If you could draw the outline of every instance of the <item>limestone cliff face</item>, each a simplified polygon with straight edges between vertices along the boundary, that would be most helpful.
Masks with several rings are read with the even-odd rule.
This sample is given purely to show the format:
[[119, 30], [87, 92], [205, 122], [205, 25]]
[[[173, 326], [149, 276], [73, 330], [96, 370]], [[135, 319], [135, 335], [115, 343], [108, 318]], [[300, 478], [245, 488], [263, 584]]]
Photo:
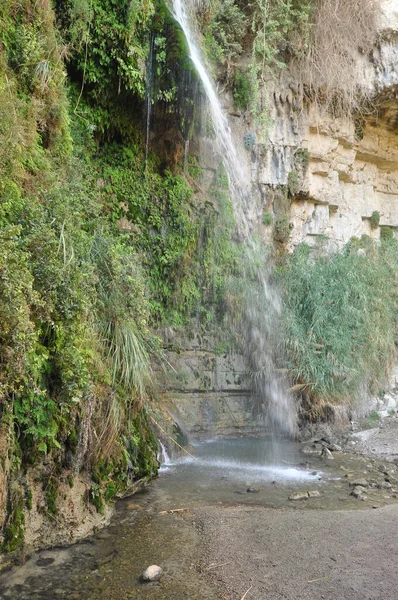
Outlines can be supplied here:
[[[331, 248], [342, 247], [351, 237], [366, 234], [376, 239], [380, 237], [380, 226], [393, 228], [394, 235], [398, 235], [398, 6], [393, 0], [384, 3], [379, 22], [379, 41], [371, 56], [365, 59], [358, 54], [358, 68], [363, 72], [363, 86], [373, 93], [376, 108], [370, 114], [349, 119], [335, 119], [315, 105], [299, 108], [296, 95], [297, 84], [292, 73], [282, 75], [281, 80], [271, 85], [269, 102], [271, 117], [268, 143], [257, 150], [258, 184], [266, 196], [269, 187], [282, 186], [293, 187], [289, 217], [291, 230], [287, 246], [290, 250], [303, 241], [314, 246], [320, 236], [327, 236]], [[379, 225], [372, 228], [370, 218], [374, 210], [380, 213]], [[278, 218], [278, 207], [273, 205], [274, 213]]]

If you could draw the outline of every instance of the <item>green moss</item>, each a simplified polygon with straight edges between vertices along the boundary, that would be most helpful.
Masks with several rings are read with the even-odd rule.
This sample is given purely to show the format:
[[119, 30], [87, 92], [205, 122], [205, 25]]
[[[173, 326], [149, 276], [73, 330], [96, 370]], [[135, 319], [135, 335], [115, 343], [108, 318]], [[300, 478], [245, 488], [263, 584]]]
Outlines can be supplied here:
[[108, 482], [106, 486], [104, 497], [106, 502], [109, 502], [114, 499], [115, 495], [116, 497], [117, 489], [116, 484], [113, 482]]
[[26, 488], [25, 497], [26, 502], [26, 506], [29, 511], [32, 510], [32, 493], [30, 489], [28, 488]]
[[70, 432], [70, 433], [67, 440], [67, 443], [71, 451], [75, 454], [78, 446], [78, 434], [75, 428]]
[[8, 503], [8, 515], [4, 531], [4, 540], [1, 549], [3, 552], [7, 553], [15, 551], [23, 545], [24, 537], [24, 511], [23, 513], [24, 499], [20, 493], [13, 494]]
[[59, 481], [53, 476], [46, 481], [44, 488], [44, 492], [47, 508], [48, 514], [55, 516], [57, 513], [57, 504]]
[[100, 487], [98, 484], [94, 483], [91, 487], [88, 494], [89, 502], [94, 505], [98, 513], [103, 514], [104, 510], [104, 506], [102, 492]]

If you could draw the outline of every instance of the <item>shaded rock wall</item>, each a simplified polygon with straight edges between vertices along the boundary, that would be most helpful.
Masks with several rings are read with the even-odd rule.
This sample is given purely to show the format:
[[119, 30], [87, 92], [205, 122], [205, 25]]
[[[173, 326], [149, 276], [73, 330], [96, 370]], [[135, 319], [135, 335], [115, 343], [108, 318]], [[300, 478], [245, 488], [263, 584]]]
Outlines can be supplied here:
[[173, 334], [173, 349], [168, 351], [166, 358], [171, 368], [166, 372], [158, 370], [156, 374], [161, 390], [166, 393], [169, 400], [168, 410], [182, 426], [190, 439], [196, 439], [235, 435], [249, 435], [264, 431], [264, 421], [261, 411], [253, 410], [255, 403], [253, 399], [245, 360], [241, 355], [221, 353], [215, 350], [216, 344], [210, 335], [200, 336], [194, 335], [191, 340], [179, 338], [178, 345]]

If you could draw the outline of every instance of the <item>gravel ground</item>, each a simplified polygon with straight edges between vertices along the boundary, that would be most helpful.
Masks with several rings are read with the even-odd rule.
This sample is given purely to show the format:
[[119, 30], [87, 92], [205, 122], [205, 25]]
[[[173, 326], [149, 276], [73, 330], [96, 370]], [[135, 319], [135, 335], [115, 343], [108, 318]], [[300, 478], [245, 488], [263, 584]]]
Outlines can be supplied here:
[[[392, 417], [384, 420], [380, 428], [365, 430], [361, 433], [365, 439], [357, 439], [354, 433], [354, 439], [356, 440], [356, 444], [350, 448], [351, 451], [357, 453], [387, 461], [398, 461], [398, 417]], [[366, 439], [368, 432], [370, 437]], [[398, 591], [397, 598], [398, 600]]]

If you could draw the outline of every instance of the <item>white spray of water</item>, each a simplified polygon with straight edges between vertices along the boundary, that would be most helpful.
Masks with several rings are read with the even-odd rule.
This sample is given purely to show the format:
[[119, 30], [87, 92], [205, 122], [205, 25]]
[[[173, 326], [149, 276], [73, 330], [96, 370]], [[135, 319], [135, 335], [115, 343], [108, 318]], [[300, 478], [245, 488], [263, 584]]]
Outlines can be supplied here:
[[250, 204], [252, 200], [250, 187], [251, 175], [246, 165], [246, 158], [240, 152], [234, 142], [226, 115], [223, 110], [214, 85], [208, 73], [194, 34], [195, 29], [192, 23], [197, 0], [171, 0], [173, 15], [183, 30], [189, 48], [190, 56], [201, 81], [209, 106], [218, 152], [222, 158], [224, 168], [227, 175], [239, 233], [241, 238], [245, 240], [249, 262], [258, 284], [257, 290], [249, 300], [246, 313], [251, 364], [255, 375], [255, 386], [257, 391], [267, 403], [267, 416], [270, 425], [279, 432], [291, 434], [296, 430], [296, 411], [291, 397], [284, 389], [283, 382], [276, 376], [270, 344], [270, 340], [275, 337], [275, 329], [280, 311], [280, 303], [278, 295], [269, 283], [269, 274], [263, 263], [259, 263], [255, 243], [249, 236], [253, 228], [248, 217]]
[[158, 459], [162, 466], [168, 466], [171, 462], [166, 448], [164, 444], [159, 440], [158, 439], [159, 446], [160, 444], [160, 449], [158, 453]]

